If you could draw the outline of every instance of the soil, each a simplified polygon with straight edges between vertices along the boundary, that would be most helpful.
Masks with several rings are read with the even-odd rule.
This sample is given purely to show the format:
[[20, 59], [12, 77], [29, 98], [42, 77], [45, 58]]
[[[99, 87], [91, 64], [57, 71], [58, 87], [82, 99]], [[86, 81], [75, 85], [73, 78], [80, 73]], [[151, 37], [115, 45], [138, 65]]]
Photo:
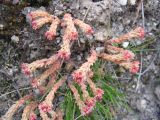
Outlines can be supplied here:
[[96, 35], [86, 37], [82, 34], [79, 39], [82, 44], [86, 42], [89, 44], [86, 48], [83, 44], [80, 49], [73, 51], [73, 57], [75, 54], [78, 65], [82, 63], [82, 59], [87, 55], [91, 44], [94, 42], [96, 49], [100, 49], [104, 41], [109, 38], [116, 37], [129, 31], [138, 26], [145, 26], [146, 35], [144, 40], [138, 40], [138, 42], [131, 42], [128, 47], [133, 50], [137, 54], [137, 59], [141, 61], [141, 74], [133, 75], [121, 68], [117, 68], [114, 64], [112, 67], [114, 67], [116, 79], [121, 82], [123, 91], [127, 96], [127, 102], [130, 108], [127, 112], [124, 108], [119, 108], [119, 113], [115, 117], [116, 120], [160, 120], [160, 20], [160, 2], [157, 0], [148, 0], [144, 1], [144, 20], [142, 16], [143, 11], [142, 11], [140, 6], [140, 12], [137, 14], [137, 9], [139, 1], [134, 5], [128, 4], [124, 6], [120, 5], [116, 0], [87, 0], [83, 1], [79, 0], [52, 0], [48, 1], [38, 0], [34, 5], [32, 1], [30, 3], [22, 2], [13, 5], [12, 2], [5, 1], [0, 4], [0, 56], [1, 54], [0, 61], [0, 116], [4, 114], [13, 103], [27, 92], [31, 90], [29, 86], [30, 80], [21, 73], [20, 67], [21, 63], [25, 62], [29, 63], [35, 60], [48, 57], [60, 49], [62, 29], [58, 31], [59, 35], [55, 41], [47, 41], [44, 34], [48, 26], [45, 26], [41, 29], [36, 31], [31, 28], [27, 15], [31, 11], [38, 9], [42, 9], [47, 11], [52, 14], [62, 17], [65, 12], [71, 13], [76, 18], [78, 18], [93, 26]]

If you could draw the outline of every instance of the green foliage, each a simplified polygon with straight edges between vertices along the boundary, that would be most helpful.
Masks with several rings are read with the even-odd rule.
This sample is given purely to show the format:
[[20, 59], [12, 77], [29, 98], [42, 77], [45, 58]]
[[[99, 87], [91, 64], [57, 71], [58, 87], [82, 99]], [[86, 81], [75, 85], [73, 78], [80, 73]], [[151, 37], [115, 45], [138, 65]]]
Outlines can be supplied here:
[[74, 98], [70, 90], [68, 89], [66, 94], [64, 102], [62, 106], [63, 109], [65, 113], [65, 120], [74, 120], [75, 109], [75, 105]]
[[[124, 94], [119, 91], [118, 89], [120, 86], [120, 84], [112, 78], [112, 76], [106, 73], [105, 74], [101, 72], [102, 66], [103, 65], [101, 61], [97, 61], [93, 66], [92, 68], [94, 73], [93, 81], [97, 84], [96, 85], [104, 90], [104, 93], [102, 101], [97, 103], [95, 108], [91, 114], [85, 117], [81, 116], [80, 112], [75, 102], [74, 97], [72, 93], [69, 89], [67, 89], [67, 93], [64, 100], [62, 107], [63, 111], [64, 109], [65, 116], [64, 120], [111, 120], [113, 119], [115, 114], [118, 107], [124, 107], [126, 106], [125, 102], [125, 98]], [[88, 86], [89, 95], [90, 93], [91, 97], [93, 94]], [[76, 87], [78, 89], [79, 89], [77, 85]]]

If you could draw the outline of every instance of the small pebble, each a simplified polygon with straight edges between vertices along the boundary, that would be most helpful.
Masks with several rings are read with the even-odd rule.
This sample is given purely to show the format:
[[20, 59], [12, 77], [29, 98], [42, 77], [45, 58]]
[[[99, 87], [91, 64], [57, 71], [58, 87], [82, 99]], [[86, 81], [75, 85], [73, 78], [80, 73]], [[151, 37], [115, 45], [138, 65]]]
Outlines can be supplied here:
[[127, 4], [127, 0], [119, 0], [118, 2], [120, 3], [118, 4], [125, 5]]
[[137, 0], [129, 0], [131, 5], [135, 5], [136, 1]]
[[132, 88], [136, 88], [136, 85], [132, 85]]
[[137, 45], [141, 45], [143, 43], [139, 40], [137, 40], [136, 43]]
[[58, 45], [61, 41], [61, 38], [59, 37], [56, 38], [56, 42]]
[[59, 97], [59, 102], [62, 102], [64, 99], [64, 97], [62, 96]]
[[0, 24], [0, 30], [3, 30], [4, 29], [4, 25], [2, 24]]
[[80, 55], [78, 55], [77, 58], [78, 61], [82, 61], [80, 60], [82, 59]]
[[122, 46], [124, 47], [122, 48], [127, 48], [129, 44], [129, 42], [123, 42]]
[[104, 33], [105, 32], [99, 32], [95, 34], [95, 39], [98, 41], [104, 41], [105, 40]]
[[141, 108], [145, 109], [147, 105], [147, 101], [144, 99], [143, 98], [140, 102]]
[[85, 42], [84, 38], [80, 38], [80, 42], [84, 44]]
[[97, 53], [102, 53], [100, 52], [104, 51], [105, 48], [103, 47], [97, 47], [96, 50]]
[[19, 41], [19, 37], [14, 35], [11, 37], [11, 41], [14, 43], [18, 43]]

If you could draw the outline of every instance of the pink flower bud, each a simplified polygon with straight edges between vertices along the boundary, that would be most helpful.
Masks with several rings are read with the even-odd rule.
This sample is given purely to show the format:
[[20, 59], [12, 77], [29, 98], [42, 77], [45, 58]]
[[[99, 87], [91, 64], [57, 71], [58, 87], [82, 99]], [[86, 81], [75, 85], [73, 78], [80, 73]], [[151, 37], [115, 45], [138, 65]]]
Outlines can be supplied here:
[[28, 64], [24, 63], [22, 65], [21, 63], [21, 68], [23, 73], [28, 76], [31, 75], [31, 72], [29, 68], [28, 69]]
[[29, 120], [36, 120], [37, 118], [36, 114], [31, 114], [29, 118]]
[[130, 72], [135, 74], [136, 73], [139, 71], [139, 63], [140, 65], [139, 61], [134, 61], [131, 66], [130, 71]]
[[76, 32], [71, 32], [70, 37], [69, 39], [72, 40], [77, 40], [78, 36], [78, 33]]
[[52, 32], [48, 31], [45, 33], [45, 37], [49, 40], [53, 40], [55, 38], [55, 34]]
[[84, 106], [82, 109], [82, 114], [83, 116], [88, 115], [93, 111], [93, 107]]
[[93, 27], [88, 27], [86, 31], [86, 34], [93, 34], [94, 32], [92, 28]]
[[119, 39], [113, 39], [109, 42], [114, 43], [119, 43]]
[[145, 34], [145, 32], [143, 28], [141, 27], [139, 27], [135, 29], [135, 31], [139, 37], [144, 38]]
[[96, 102], [94, 98], [89, 98], [91, 99], [87, 99], [85, 102], [85, 104], [89, 107], [94, 107]]
[[84, 34], [93, 34], [94, 32], [91, 26], [78, 19], [76, 19], [75, 18], [74, 23], [79, 26], [82, 30], [84, 32], [86, 33]]
[[70, 57], [70, 53], [67, 53], [69, 52], [59, 50], [58, 53], [58, 57], [63, 59], [68, 60]]
[[50, 112], [52, 110], [51, 106], [47, 105], [45, 102], [41, 102], [43, 103], [39, 104], [38, 108], [39, 106], [39, 110], [43, 111], [45, 113]]
[[72, 76], [75, 81], [75, 82], [79, 84], [83, 82], [83, 80], [84, 76], [83, 76], [82, 72], [74, 72], [72, 75]]
[[129, 60], [134, 58], [134, 54], [130, 51], [126, 50], [123, 52], [123, 55], [125, 60]]
[[144, 38], [145, 32], [143, 28], [141, 27], [139, 27], [135, 29], [123, 35], [122, 35], [115, 39], [112, 39], [108, 42], [111, 43], [121, 43], [127, 40], [131, 41], [132, 38], [137, 38], [141, 37], [139, 38]]
[[38, 27], [38, 25], [36, 21], [32, 21], [32, 27], [35, 31]]
[[102, 95], [103, 97], [104, 91], [102, 89], [98, 88], [97, 87], [96, 94], [95, 98], [99, 101], [103, 100], [102, 99]]
[[37, 79], [33, 79], [31, 82], [31, 84], [33, 88], [37, 88], [38, 86], [38, 84]]
[[70, 19], [71, 18], [71, 14], [67, 13], [64, 15], [64, 18], [69, 18]]
[[32, 21], [33, 21], [32, 13], [30, 12], [28, 15], [28, 16], [31, 22]]

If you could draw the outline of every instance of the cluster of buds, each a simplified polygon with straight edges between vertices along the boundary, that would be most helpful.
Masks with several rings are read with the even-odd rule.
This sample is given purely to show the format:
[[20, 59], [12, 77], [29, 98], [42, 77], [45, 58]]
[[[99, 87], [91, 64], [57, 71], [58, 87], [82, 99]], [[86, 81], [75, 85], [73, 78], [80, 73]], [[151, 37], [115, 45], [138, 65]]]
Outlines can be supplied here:
[[[39, 103], [35, 102], [34, 99], [25, 107], [22, 115], [22, 119], [35, 120], [37, 119], [37, 115], [34, 113], [35, 109], [38, 109], [41, 116], [43, 120], [57, 120], [55, 119], [61, 120], [63, 119], [63, 115], [61, 111], [59, 109], [56, 113], [53, 109], [53, 105], [52, 104], [55, 94], [60, 86], [62, 86], [66, 79], [66, 77], [64, 77], [60, 80], [56, 82], [57, 76], [56, 78], [56, 73], [61, 67], [62, 62], [63, 64], [63, 59], [69, 59], [71, 54], [70, 52], [71, 42], [77, 40], [78, 38], [78, 33], [76, 29], [75, 25], [79, 26], [86, 34], [92, 34], [93, 32], [92, 28], [88, 25], [83, 22], [83, 21], [76, 19], [74, 20], [71, 15], [72, 14], [65, 14], [62, 21], [57, 17], [46, 12], [47, 11], [38, 10], [30, 13], [29, 14], [30, 19], [32, 23], [32, 27], [36, 30], [43, 26], [44, 24], [49, 23], [51, 24], [49, 30], [45, 33], [45, 37], [49, 40], [53, 40], [56, 36], [57, 27], [61, 24], [61, 25], [64, 29], [63, 42], [60, 49], [57, 54], [52, 55], [50, 58], [46, 59], [37, 60], [29, 64], [28, 63], [24, 63], [21, 65], [22, 71], [24, 74], [31, 77], [31, 83], [32, 87], [39, 90], [42, 96], [43, 95], [47, 93], [48, 89], [51, 89], [49, 93], [48, 93], [43, 101]], [[23, 104], [24, 104], [26, 97], [21, 99], [9, 109], [7, 113], [3, 116], [4, 120], [11, 120], [14, 114], [19, 107]], [[96, 56], [95, 52], [96, 51], [92, 52], [92, 56], [88, 61], [88, 65], [84, 65], [84, 67], [91, 66], [94, 62], [96, 60]], [[36, 77], [32, 78], [33, 77], [32, 73], [38, 69], [40, 68], [47, 68], [43, 73]], [[86, 99], [86, 104], [91, 107], [91, 103], [90, 99]], [[87, 111], [87, 108], [85, 106], [84, 111]], [[34, 97], [33, 94], [32, 97]]]
[[59, 57], [65, 59], [69, 59], [71, 53], [70, 52], [70, 48], [73, 40], [74, 41], [78, 39], [78, 33], [76, 29], [75, 25], [79, 26], [82, 30], [83, 31], [87, 34], [93, 34], [93, 30], [89, 25], [78, 19], [76, 19], [74, 20], [71, 15], [72, 14], [65, 14], [61, 24], [62, 28], [63, 26], [65, 30], [64, 32], [63, 39], [63, 45], [62, 43], [61, 48], [58, 52]]
[[50, 119], [47, 114], [47, 113], [51, 115], [52, 117], [52, 119], [56, 119], [57, 115], [56, 115], [55, 111], [52, 110], [52, 105], [53, 107], [52, 102], [54, 98], [55, 94], [56, 93], [60, 86], [62, 86], [66, 79], [66, 77], [63, 78], [53, 85], [52, 89], [51, 90], [48, 94], [43, 102], [39, 104], [39, 108], [38, 106], [40, 113], [41, 117], [45, 120], [50, 120]]
[[97, 55], [96, 51], [92, 50], [94, 51], [91, 51], [91, 56], [87, 58], [87, 62], [83, 63], [80, 67], [79, 69], [75, 70], [72, 74], [72, 76], [75, 82], [79, 84], [84, 83], [86, 81], [87, 77], [91, 70], [91, 68], [90, 67], [94, 64], [97, 59]]
[[12, 120], [13, 116], [19, 108], [20, 107], [24, 104], [25, 104], [26, 101], [31, 99], [32, 97], [32, 95], [27, 95], [25, 96], [19, 100], [14, 104], [10, 107], [5, 115], [0, 118], [3, 120]]
[[[38, 10], [30, 13], [29, 14], [32, 24], [33, 29], [38, 29], [47, 23], [51, 23], [49, 30], [44, 34], [48, 40], [53, 40], [56, 36], [57, 27], [61, 24], [64, 29], [64, 34], [62, 40], [63, 42], [60, 49], [57, 54], [52, 55], [50, 58], [45, 59], [37, 60], [29, 64], [28, 63], [24, 63], [21, 65], [22, 71], [25, 75], [29, 75], [31, 78], [31, 84], [34, 89], [39, 89], [41, 96], [45, 97], [40, 101], [36, 101], [33, 94], [25, 96], [19, 100], [9, 108], [8, 112], [3, 116], [2, 115], [2, 120], [11, 120], [16, 111], [24, 104], [26, 100], [29, 100], [29, 104], [26, 105], [22, 114], [22, 120], [36, 120], [38, 116], [35, 111], [38, 110], [42, 120], [63, 120], [63, 114], [59, 109], [54, 112], [52, 103], [55, 97], [57, 90], [63, 85], [67, 78], [67, 76], [63, 76], [59, 81], [55, 73], [58, 72], [63, 64], [64, 60], [70, 59], [70, 49], [73, 41], [78, 40], [78, 33], [75, 26], [76, 25], [86, 34], [93, 34], [93, 29], [89, 25], [78, 19], [74, 19], [70, 14], [65, 14], [62, 20], [57, 17], [46, 12], [47, 11]], [[140, 27], [136, 29], [124, 35], [123, 35], [118, 38], [107, 41], [106, 46], [105, 46], [108, 53], [103, 53], [97, 54], [95, 50], [91, 50], [91, 55], [87, 59], [87, 61], [80, 66], [77, 70], [73, 71], [71, 75], [74, 81], [68, 81], [68, 86], [71, 90], [75, 98], [75, 102], [76, 102], [83, 116], [87, 115], [91, 113], [95, 107], [97, 101], [101, 101], [103, 97], [104, 91], [100, 88], [96, 87], [96, 84], [92, 81], [93, 73], [91, 67], [96, 61], [99, 57], [108, 61], [110, 61], [120, 65], [127, 69], [133, 73], [137, 73], [139, 69], [139, 61], [134, 61], [134, 57], [135, 57], [134, 53], [128, 50], [123, 50], [125, 49], [117, 47], [110, 45], [113, 43], [121, 43], [132, 38], [144, 37], [144, 30]], [[32, 73], [40, 68], [47, 68], [40, 76], [33, 77]], [[82, 98], [74, 85], [78, 84], [82, 92]], [[87, 90], [87, 86], [89, 86], [94, 96], [91, 96]]]
[[106, 46], [105, 47], [108, 52], [109, 53], [102, 53], [98, 56], [105, 60], [110, 61], [119, 65], [127, 69], [129, 69], [130, 72], [135, 74], [136, 73], [139, 71], [139, 63], [140, 65], [139, 61], [135, 61], [134, 58], [135, 56], [133, 52], [128, 50], [126, 50], [122, 48], [117, 47], [110, 45], [113, 43], [121, 43], [127, 40], [131, 40], [133, 38], [140, 38], [138, 37], [143, 38], [144, 36], [144, 29], [140, 27], [136, 28], [136, 29], [129, 32], [128, 33], [121, 36], [115, 39], [112, 39], [106, 42]]
[[[76, 70], [72, 73], [72, 77], [75, 83], [77, 83], [80, 87], [82, 91], [82, 95], [83, 99], [82, 101], [79, 96], [80, 96], [77, 90], [74, 86], [74, 85], [70, 83], [69, 86], [73, 93], [76, 100], [77, 105], [78, 105], [82, 115], [87, 115], [92, 112], [92, 111], [94, 108], [96, 104], [97, 99], [99, 101], [101, 100], [104, 93], [102, 89], [98, 88], [97, 89], [95, 83], [92, 82], [91, 78], [93, 75], [91, 68], [92, 65], [96, 62], [97, 58], [97, 53], [93, 50], [92, 49], [91, 54], [87, 59], [87, 61], [80, 66], [79, 69]], [[89, 85], [94, 95], [94, 97], [91, 97], [88, 92], [87, 89], [87, 84]]]
[[75, 18], [74, 23], [81, 28], [84, 33], [85, 31], [85, 34], [93, 34], [94, 32], [92, 28], [92, 27], [89, 26], [89, 25], [78, 19], [76, 19]]
[[145, 32], [143, 28], [141, 27], [139, 27], [129, 32], [128, 33], [118, 37], [119, 38], [109, 40], [108, 43], [121, 43], [127, 40], [130, 40], [134, 38], [142, 38], [140, 39], [144, 38]]
[[37, 107], [38, 104], [36, 102], [32, 102], [27, 105], [26, 106], [23, 111], [22, 118], [22, 120], [27, 120], [25, 119], [29, 120], [27, 119], [32, 120], [36, 120], [37, 118], [37, 116], [34, 112], [34, 111]]
[[21, 64], [22, 72], [26, 75], [32, 75], [30, 74], [36, 70], [36, 69], [49, 66], [50, 65], [54, 64], [54, 62], [58, 59], [57, 55], [54, 55], [50, 57], [51, 58], [45, 59], [37, 60], [31, 63], [30, 64], [26, 63]]
[[[81, 115], [84, 116], [88, 115], [89, 114], [93, 111], [94, 107], [95, 107], [96, 101], [95, 97], [93, 97], [87, 96], [87, 99], [83, 98], [83, 100], [82, 100], [78, 91], [74, 85], [72, 84], [74, 83], [69, 83], [68, 85], [71, 90], [73, 93], [75, 100], [75, 101], [79, 108], [81, 112]], [[85, 91], [87, 94], [89, 93], [85, 90]], [[83, 92], [84, 94], [84, 89]]]
[[70, 53], [71, 41], [76, 40], [78, 37], [78, 33], [74, 25], [73, 19], [70, 14], [65, 14], [63, 19], [62, 26], [66, 28], [65, 29], [63, 39], [63, 45], [62, 43], [61, 48], [58, 52], [58, 56], [59, 54], [60, 58], [67, 59], [69, 59], [70, 55]]
[[49, 29], [45, 34], [45, 35], [48, 40], [52, 40], [54, 39], [56, 35], [56, 31], [58, 26], [60, 23], [60, 21], [58, 17], [52, 15], [45, 11], [39, 10], [31, 12], [30, 11], [29, 16], [32, 24], [32, 28], [35, 30], [36, 30], [43, 26], [44, 24], [49, 23], [51, 24]]
[[57, 17], [46, 12], [41, 10], [36, 10], [38, 11], [34, 11], [30, 13], [29, 14], [30, 18], [32, 22], [32, 26], [35, 30], [41, 27], [45, 24], [47, 23], [51, 23], [49, 30], [45, 33], [46, 38], [49, 40], [53, 40], [55, 38], [58, 25], [61, 24], [61, 25], [65, 30], [63, 37], [63, 42], [61, 46], [61, 48], [58, 52], [58, 56], [63, 59], [69, 59], [71, 52], [70, 54], [71, 41], [77, 40], [78, 38], [78, 33], [76, 29], [75, 25], [79, 26], [81, 30], [85, 32], [87, 34], [93, 34], [93, 30], [92, 27], [82, 21], [78, 19], [73, 19], [73, 18], [70, 13], [69, 15], [68, 13], [64, 15], [63, 19], [60, 21]]

